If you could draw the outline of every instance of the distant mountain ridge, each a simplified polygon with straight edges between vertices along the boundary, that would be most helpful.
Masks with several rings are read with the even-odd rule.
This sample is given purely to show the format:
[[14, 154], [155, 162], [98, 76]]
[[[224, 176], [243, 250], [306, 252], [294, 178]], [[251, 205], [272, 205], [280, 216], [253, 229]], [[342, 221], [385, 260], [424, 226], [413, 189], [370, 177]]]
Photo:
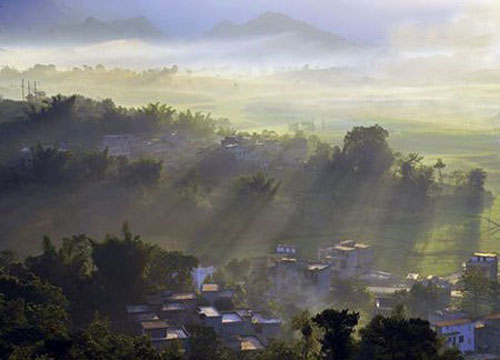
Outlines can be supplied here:
[[216, 25], [204, 35], [210, 39], [224, 39], [226, 40], [248, 38], [252, 37], [256, 38], [277, 35], [289, 35], [294, 37], [298, 40], [312, 43], [316, 43], [328, 47], [346, 47], [355, 46], [355, 44], [332, 33], [318, 29], [312, 25], [302, 21], [296, 20], [286, 15], [279, 13], [267, 12], [258, 17], [242, 24], [235, 24], [228, 19]]
[[84, 22], [70, 25], [55, 25], [43, 33], [43, 36], [48, 36], [53, 40], [79, 42], [89, 42], [136, 38], [137, 39], [148, 40], [161, 39], [167, 36], [148, 20], [144, 17], [135, 17], [126, 19], [107, 22], [99, 20], [94, 17], [89, 17]]

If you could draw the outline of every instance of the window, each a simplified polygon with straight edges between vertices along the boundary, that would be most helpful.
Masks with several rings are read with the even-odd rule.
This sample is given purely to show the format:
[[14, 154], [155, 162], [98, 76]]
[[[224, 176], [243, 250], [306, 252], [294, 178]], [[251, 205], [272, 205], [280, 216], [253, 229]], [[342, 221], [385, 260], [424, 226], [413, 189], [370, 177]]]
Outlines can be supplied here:
[[458, 341], [460, 344], [464, 342], [464, 336], [462, 335], [460, 335], [458, 339]]

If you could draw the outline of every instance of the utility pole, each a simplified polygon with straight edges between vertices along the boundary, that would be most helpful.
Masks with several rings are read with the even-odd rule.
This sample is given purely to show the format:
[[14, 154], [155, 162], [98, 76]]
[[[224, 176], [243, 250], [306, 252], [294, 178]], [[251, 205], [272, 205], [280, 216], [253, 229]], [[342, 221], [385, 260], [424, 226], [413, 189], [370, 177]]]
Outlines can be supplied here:
[[28, 96], [32, 95], [31, 94], [31, 85], [29, 79], [28, 81]]
[[34, 97], [36, 101], [37, 99], [37, 85], [35, 80], [34, 82]]
[[21, 82], [22, 96], [22, 101], [26, 100], [25, 99], [25, 90], [24, 83], [24, 79], [23, 77]]

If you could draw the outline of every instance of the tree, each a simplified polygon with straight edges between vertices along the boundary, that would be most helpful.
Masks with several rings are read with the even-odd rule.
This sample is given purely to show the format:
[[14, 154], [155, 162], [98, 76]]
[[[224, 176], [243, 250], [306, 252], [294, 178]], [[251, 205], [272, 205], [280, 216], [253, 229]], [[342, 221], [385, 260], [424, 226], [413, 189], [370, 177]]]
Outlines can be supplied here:
[[129, 229], [128, 224], [124, 224], [122, 232], [122, 238], [112, 235], [108, 235], [102, 243], [92, 241], [92, 258], [97, 270], [96, 276], [98, 281], [104, 292], [101, 302], [106, 314], [117, 315], [121, 315], [125, 305], [140, 300], [145, 294], [147, 288], [146, 281], [146, 271], [151, 251], [151, 246], [143, 241], [139, 236], [133, 235]]
[[484, 187], [487, 175], [487, 174], [484, 170], [480, 168], [478, 168], [471, 170], [467, 175], [467, 186], [470, 191], [476, 193], [480, 193], [484, 191]]
[[485, 275], [480, 269], [474, 268], [467, 268], [462, 275], [459, 282], [460, 289], [462, 290], [463, 295], [461, 303], [462, 309], [474, 317], [482, 315], [489, 311], [489, 294], [488, 280]]
[[313, 359], [317, 357], [318, 350], [319, 346], [317, 339], [316, 340], [318, 329], [314, 325], [311, 318], [310, 313], [306, 310], [292, 318], [292, 330], [300, 332], [301, 337], [301, 343], [299, 344], [301, 348], [301, 355], [303, 360]]
[[234, 358], [231, 352], [223, 346], [220, 340], [217, 336], [213, 328], [210, 328], [196, 325], [189, 328], [191, 336], [191, 348], [189, 360], [225, 360]]
[[152, 159], [141, 159], [130, 163], [126, 163], [121, 166], [120, 171], [120, 175], [121, 179], [126, 185], [133, 186], [143, 186], [149, 188], [155, 186], [159, 182], [161, 175], [162, 166], [162, 162]]
[[0, 275], [0, 358], [5, 359], [16, 353], [33, 354], [39, 349], [54, 341], [67, 338], [67, 317], [66, 310], [67, 302], [60, 290], [52, 285], [42, 281], [38, 278], [21, 267], [18, 267], [16, 275]]
[[357, 126], [347, 133], [344, 139], [344, 144], [342, 152], [345, 163], [354, 174], [379, 176], [386, 172], [391, 167], [394, 157], [390, 148], [387, 142], [390, 133], [379, 125], [375, 125], [370, 127]]
[[449, 294], [446, 289], [444, 289], [430, 282], [426, 284], [422, 283], [415, 283], [405, 297], [404, 304], [405, 304], [409, 312], [412, 317], [426, 319], [430, 313], [443, 308], [446, 307], [449, 301]]
[[143, 121], [146, 128], [151, 131], [156, 130], [163, 126], [169, 127], [173, 125], [173, 117], [176, 111], [172, 107], [165, 104], [161, 104], [157, 102], [158, 103], [151, 103], [146, 106], [142, 107], [138, 110], [139, 118]]
[[250, 200], [272, 200], [276, 194], [280, 186], [280, 182], [263, 174], [261, 172], [251, 175], [244, 175], [239, 177], [233, 181], [233, 192], [238, 198]]
[[439, 175], [439, 182], [442, 183], [443, 181], [443, 176], [442, 171], [446, 166], [446, 165], [441, 158], [438, 158], [436, 162], [433, 166], [433, 168], [437, 170]]
[[321, 344], [321, 358], [325, 360], [344, 360], [348, 359], [352, 356], [354, 349], [354, 341], [352, 335], [354, 331], [354, 327], [358, 324], [359, 314], [354, 312], [350, 313], [347, 309], [339, 311], [332, 309], [327, 309], [314, 317], [313, 322], [318, 325], [319, 328], [323, 330], [323, 337], [319, 340]]
[[332, 280], [331, 295], [333, 303], [336, 307], [350, 307], [358, 310], [367, 309], [371, 301], [371, 297], [365, 283], [357, 279], [348, 279], [335, 278]]
[[437, 358], [440, 345], [439, 339], [434, 331], [430, 328], [430, 324], [426, 321], [419, 319], [406, 319], [400, 316], [395, 316], [385, 317], [380, 315], [376, 315], [365, 328], [360, 330], [361, 340], [361, 359], [374, 360], [424, 360]]
[[158, 246], [153, 246], [150, 251], [150, 257], [146, 274], [146, 280], [148, 284], [148, 289], [152, 291], [170, 290], [175, 291], [185, 291], [192, 288], [192, 283], [191, 270], [198, 266], [199, 262], [197, 258], [189, 255], [185, 255], [180, 252], [175, 251], [171, 252], [164, 250]]
[[300, 353], [294, 346], [282, 341], [272, 341], [270, 345], [256, 356], [256, 360], [304, 360], [308, 357], [302, 357]]
[[69, 152], [53, 147], [48, 147], [44, 148], [41, 144], [38, 144], [31, 149], [33, 180], [40, 183], [47, 184], [51, 184], [58, 183], [64, 180], [66, 174], [65, 172], [68, 161], [70, 158]]
[[93, 282], [92, 273], [93, 265], [91, 255], [91, 239], [82, 234], [63, 239], [61, 247], [57, 250], [50, 238], [44, 236], [43, 243], [43, 253], [38, 256], [28, 257], [25, 262], [27, 268], [42, 279], [61, 288], [64, 294], [69, 300], [69, 305], [68, 310], [73, 326], [78, 327], [88, 324], [92, 317], [93, 312], [96, 310], [96, 290]]

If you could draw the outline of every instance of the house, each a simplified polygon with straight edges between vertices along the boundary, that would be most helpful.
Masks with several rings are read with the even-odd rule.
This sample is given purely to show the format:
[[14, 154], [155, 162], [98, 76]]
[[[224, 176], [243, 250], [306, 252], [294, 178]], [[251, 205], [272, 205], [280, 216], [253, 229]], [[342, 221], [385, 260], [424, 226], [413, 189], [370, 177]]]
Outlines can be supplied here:
[[334, 274], [340, 278], [349, 278], [359, 276], [370, 271], [374, 263], [374, 253], [372, 247], [366, 244], [360, 243], [350, 240], [344, 240], [333, 246], [318, 249], [318, 259], [322, 262], [327, 262], [332, 264]]
[[389, 272], [377, 270], [370, 270], [358, 278], [363, 281], [369, 285], [374, 286], [388, 286], [393, 285], [397, 282], [397, 278], [393, 274]]
[[272, 291], [276, 297], [283, 297], [292, 294], [315, 294], [307, 298], [314, 302], [320, 300], [329, 293], [332, 274], [332, 269], [331, 265], [317, 262], [311, 263], [293, 258], [285, 257], [279, 259], [275, 259], [275, 264], [270, 270], [270, 275], [273, 286]]
[[140, 323], [141, 335], [150, 336], [152, 339], [157, 338], [162, 338], [166, 337], [166, 333], [169, 325], [166, 321], [162, 320], [147, 320], [149, 321], [144, 321]]
[[452, 348], [456, 348], [463, 353], [475, 351], [475, 321], [467, 318], [462, 318], [460, 319], [441, 321], [431, 323], [433, 329], [438, 335], [444, 338], [445, 346]]
[[494, 252], [475, 252], [470, 257], [465, 265], [465, 269], [477, 269], [481, 271], [486, 276], [488, 280], [497, 282], [498, 278], [498, 254]]
[[130, 134], [109, 134], [103, 136], [101, 143], [101, 150], [107, 150], [110, 156], [122, 156], [129, 157], [135, 155], [139, 149], [139, 141], [134, 135]]
[[189, 343], [190, 335], [184, 327], [173, 327], [167, 329], [164, 335], [157, 337], [151, 339], [151, 343], [154, 348], [159, 349], [164, 349], [170, 345], [174, 341], [179, 341], [182, 347], [186, 351], [189, 347]]
[[278, 244], [275, 249], [275, 253], [278, 255], [283, 256], [296, 257], [297, 253], [297, 248], [294, 246], [290, 245]]
[[228, 312], [222, 314], [222, 335], [225, 337], [230, 337], [234, 335], [248, 335], [250, 331], [251, 320], [245, 319], [241, 316], [236, 312]]
[[180, 302], [176, 303], [174, 302], [170, 303], [163, 304], [161, 308], [159, 313], [162, 319], [166, 320], [171, 323], [178, 324], [182, 324], [186, 322], [191, 318], [186, 306]]
[[307, 285], [312, 287], [315, 289], [314, 294], [315, 296], [323, 298], [329, 295], [332, 278], [332, 267], [330, 264], [316, 263], [311, 263], [307, 265], [305, 276], [306, 274]]
[[206, 306], [201, 306], [203, 307], [198, 307], [197, 312], [200, 323], [204, 326], [211, 327], [217, 332], [220, 332], [222, 325], [222, 315], [214, 307]]
[[189, 144], [189, 140], [187, 136], [184, 134], [178, 131], [174, 131], [166, 134], [162, 139], [162, 140], [168, 144], [171, 149], [181, 149], [185, 147]]
[[271, 318], [265, 317], [260, 314], [254, 314], [252, 317], [252, 322], [255, 333], [263, 336], [268, 339], [276, 338], [280, 332], [282, 323], [281, 319], [277, 318]]
[[405, 291], [409, 291], [408, 287], [396, 286], [392, 287], [374, 286], [370, 286], [366, 288], [369, 292], [373, 294], [375, 301], [374, 303], [375, 307], [375, 311], [377, 314], [388, 315], [393, 309], [397, 305], [396, 296], [395, 296], [398, 292]]
[[388, 316], [389, 316], [397, 304], [397, 300], [394, 296], [386, 295], [377, 295], [375, 298], [375, 313], [379, 315]]
[[189, 311], [193, 312], [196, 310], [197, 306], [197, 296], [195, 292], [181, 292], [179, 293], [174, 293], [167, 297], [165, 303], [181, 303], [185, 306], [187, 311]]
[[235, 291], [232, 289], [221, 289], [218, 284], [203, 284], [201, 290], [201, 296], [209, 302], [211, 306], [221, 307], [222, 309], [231, 308], [233, 305], [232, 299], [233, 299]]
[[483, 352], [493, 354], [500, 354], [500, 314], [491, 314], [478, 321], [476, 324], [475, 332], [476, 348], [478, 352]]
[[201, 290], [201, 294], [203, 298], [207, 300], [210, 304], [212, 306], [213, 306], [215, 302], [219, 297], [220, 292], [220, 288], [218, 284], [203, 284]]
[[[126, 308], [127, 313], [129, 321], [134, 322], [135, 322], [142, 317], [148, 318], [148, 316], [144, 316], [150, 314], [154, 314], [154, 310], [153, 307], [147, 304], [140, 304], [138, 305], [127, 305]], [[150, 315], [149, 318], [151, 317]]]

